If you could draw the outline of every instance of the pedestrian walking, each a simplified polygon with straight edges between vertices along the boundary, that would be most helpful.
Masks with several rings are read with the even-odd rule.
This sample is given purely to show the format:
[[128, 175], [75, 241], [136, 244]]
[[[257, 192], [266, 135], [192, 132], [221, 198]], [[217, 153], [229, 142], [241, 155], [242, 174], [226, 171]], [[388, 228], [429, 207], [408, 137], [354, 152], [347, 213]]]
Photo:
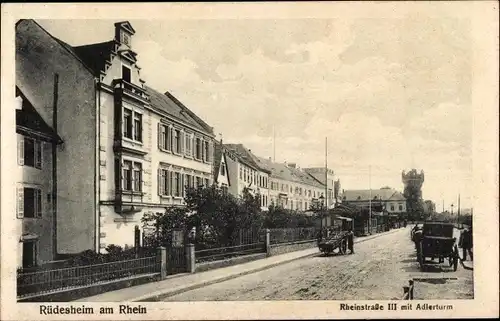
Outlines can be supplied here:
[[461, 234], [459, 242], [459, 246], [460, 248], [461, 246], [463, 255], [462, 256], [462, 261], [466, 261], [467, 259], [467, 251], [472, 260], [473, 260], [472, 243], [472, 227], [469, 228], [466, 228]]
[[354, 234], [352, 228], [350, 228], [348, 232], [348, 236], [347, 238], [348, 244], [348, 248], [350, 252], [350, 254], [354, 254]]

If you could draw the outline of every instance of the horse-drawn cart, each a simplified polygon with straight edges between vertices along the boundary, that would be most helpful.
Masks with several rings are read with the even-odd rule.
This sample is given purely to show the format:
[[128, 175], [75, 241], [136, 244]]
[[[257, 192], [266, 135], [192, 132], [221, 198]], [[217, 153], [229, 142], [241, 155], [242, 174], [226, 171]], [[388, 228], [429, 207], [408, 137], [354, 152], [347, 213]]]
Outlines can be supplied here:
[[337, 250], [337, 254], [346, 254], [349, 234], [349, 230], [352, 229], [352, 219], [343, 217], [333, 217], [331, 220], [331, 225], [322, 228], [320, 237], [318, 240], [318, 246], [320, 251], [326, 255], [332, 254]]
[[458, 267], [458, 258], [459, 260], [458, 248], [456, 244], [456, 239], [453, 235], [454, 229], [454, 224], [441, 222], [425, 222], [423, 225], [421, 234], [414, 240], [416, 244], [418, 262], [422, 271], [425, 270], [426, 258], [430, 258], [431, 260], [438, 259], [439, 263], [443, 263], [446, 258], [451, 268], [453, 265], [453, 270], [456, 271]]

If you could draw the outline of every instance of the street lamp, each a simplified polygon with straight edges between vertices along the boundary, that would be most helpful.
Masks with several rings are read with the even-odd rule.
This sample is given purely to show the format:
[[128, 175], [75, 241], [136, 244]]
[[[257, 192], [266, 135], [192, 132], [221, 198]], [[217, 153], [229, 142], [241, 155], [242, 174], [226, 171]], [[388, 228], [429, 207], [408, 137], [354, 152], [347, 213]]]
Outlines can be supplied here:
[[453, 217], [453, 210], [454, 204], [451, 204], [451, 214]]

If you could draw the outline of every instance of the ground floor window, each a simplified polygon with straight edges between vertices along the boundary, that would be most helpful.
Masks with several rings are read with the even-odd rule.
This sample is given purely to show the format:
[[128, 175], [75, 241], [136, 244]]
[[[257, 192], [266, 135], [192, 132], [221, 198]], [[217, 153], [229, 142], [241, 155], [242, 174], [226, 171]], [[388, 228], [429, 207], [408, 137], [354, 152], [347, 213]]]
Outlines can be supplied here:
[[37, 265], [37, 245], [36, 241], [25, 241], [21, 244], [23, 245], [22, 250], [22, 267], [25, 268], [33, 267]]
[[17, 191], [17, 218], [38, 218], [42, 216], [42, 193], [41, 189], [37, 188], [29, 187], [19, 187]]

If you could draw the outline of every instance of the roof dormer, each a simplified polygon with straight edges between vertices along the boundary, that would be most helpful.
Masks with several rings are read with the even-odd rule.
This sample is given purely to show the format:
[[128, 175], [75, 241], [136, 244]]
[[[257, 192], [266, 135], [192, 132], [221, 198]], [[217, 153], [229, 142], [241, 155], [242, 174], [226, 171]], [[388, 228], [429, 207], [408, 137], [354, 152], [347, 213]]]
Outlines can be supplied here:
[[121, 21], [123, 22], [119, 22], [115, 23], [115, 40], [121, 44], [127, 46], [128, 48], [132, 48], [132, 37], [135, 33], [135, 31], [132, 26], [128, 21]]

